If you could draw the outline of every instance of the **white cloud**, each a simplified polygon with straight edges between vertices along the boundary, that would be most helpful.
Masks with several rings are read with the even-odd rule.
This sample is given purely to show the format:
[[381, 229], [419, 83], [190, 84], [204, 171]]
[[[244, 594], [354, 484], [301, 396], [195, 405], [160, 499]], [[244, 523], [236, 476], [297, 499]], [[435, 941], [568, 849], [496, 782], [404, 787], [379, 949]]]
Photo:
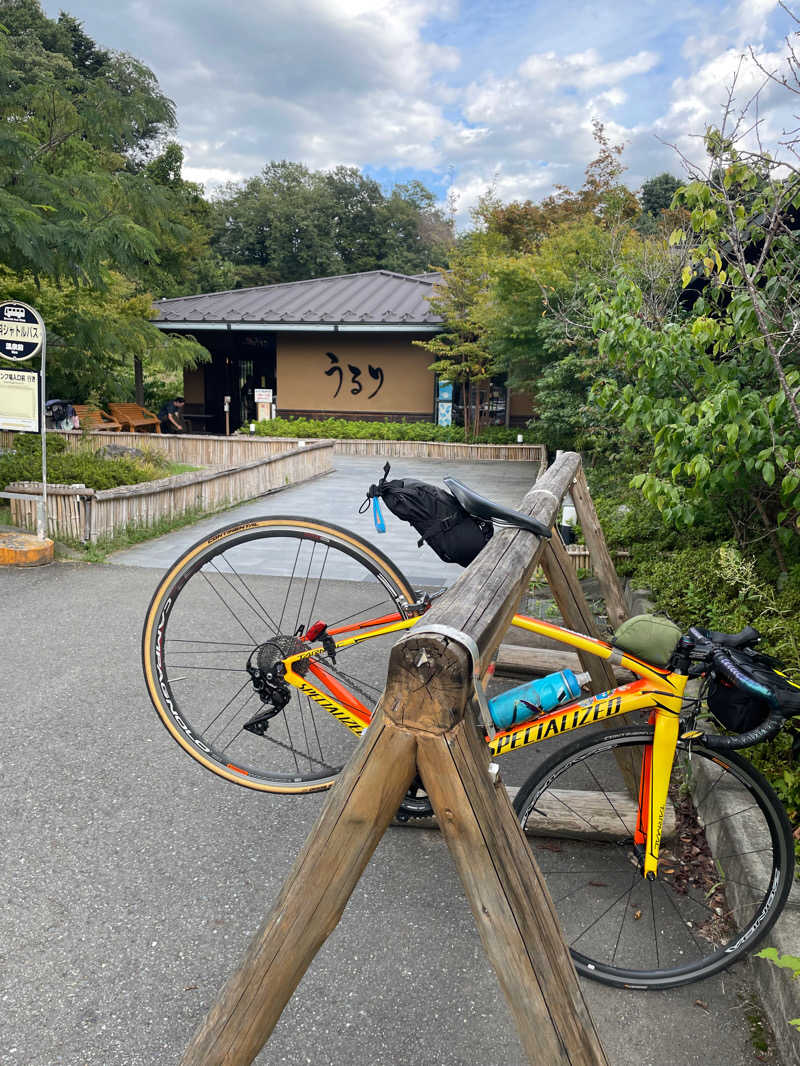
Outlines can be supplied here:
[[[676, 157], [658, 138], [695, 153], [706, 124], [719, 119], [726, 87], [742, 52], [752, 42], [771, 64], [782, 57], [777, 0], [691, 0], [674, 10], [659, 0], [574, 0], [496, 1], [459, 10], [458, 0], [269, 0], [241, 0], [227, 7], [210, 0], [71, 0], [69, 7], [99, 43], [129, 51], [153, 67], [165, 92], [176, 101], [188, 176], [212, 185], [257, 174], [269, 159], [295, 159], [319, 169], [343, 164], [446, 180], [449, 170], [464, 213], [493, 181], [501, 199], [539, 199], [557, 182], [580, 186], [586, 163], [596, 154], [591, 120], [601, 120], [612, 143], [626, 143], [627, 178], [632, 186], [666, 169], [680, 170]], [[784, 124], [779, 93], [769, 89], [763, 95], [764, 133], [773, 136]], [[759, 81], [751, 68], [742, 70], [739, 85], [743, 100]], [[61, 0], [43, 0], [48, 15], [56, 16]]]
[[532, 81], [554, 87], [595, 88], [599, 86], [611, 85], [635, 75], [647, 73], [659, 62], [659, 56], [649, 51], [642, 51], [618, 61], [604, 62], [593, 47], [585, 51], [561, 57], [552, 52], [531, 55], [520, 67], [520, 74]]

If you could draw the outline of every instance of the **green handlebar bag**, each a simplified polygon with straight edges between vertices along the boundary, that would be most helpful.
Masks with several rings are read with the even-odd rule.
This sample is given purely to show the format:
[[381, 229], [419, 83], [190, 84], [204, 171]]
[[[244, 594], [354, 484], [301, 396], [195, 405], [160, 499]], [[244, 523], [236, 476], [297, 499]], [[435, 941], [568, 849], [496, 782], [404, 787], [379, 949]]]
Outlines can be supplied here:
[[680, 628], [666, 617], [648, 614], [641, 614], [627, 620], [616, 629], [611, 644], [626, 653], [657, 666], [666, 667], [682, 634]]

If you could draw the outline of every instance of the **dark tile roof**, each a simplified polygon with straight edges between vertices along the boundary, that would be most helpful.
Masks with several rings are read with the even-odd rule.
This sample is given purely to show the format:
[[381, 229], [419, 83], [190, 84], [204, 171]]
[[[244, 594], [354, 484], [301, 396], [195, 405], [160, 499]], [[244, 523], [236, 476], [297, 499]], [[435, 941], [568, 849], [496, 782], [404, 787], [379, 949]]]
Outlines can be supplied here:
[[432, 312], [428, 300], [439, 274], [411, 276], [381, 270], [371, 272], [299, 281], [156, 301], [154, 307], [158, 314], [156, 322], [234, 323], [304, 324], [401, 325], [405, 327], [414, 325], [437, 326], [442, 318]]

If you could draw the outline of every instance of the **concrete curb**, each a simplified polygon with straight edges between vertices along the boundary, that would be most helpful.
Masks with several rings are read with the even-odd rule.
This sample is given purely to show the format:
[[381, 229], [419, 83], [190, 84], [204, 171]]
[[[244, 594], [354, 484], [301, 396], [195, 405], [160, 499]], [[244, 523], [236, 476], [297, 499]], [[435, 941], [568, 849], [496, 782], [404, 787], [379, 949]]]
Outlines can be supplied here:
[[[772, 1029], [784, 1066], [800, 1065], [800, 1034], [789, 1023], [789, 1019], [800, 1017], [800, 981], [794, 980], [790, 971], [782, 969], [766, 960], [755, 958], [756, 952], [766, 946], [773, 946], [782, 954], [797, 955], [800, 951], [800, 885], [795, 881], [782, 914], [763, 942], [754, 947], [749, 967], [766, 1016]], [[733, 847], [740, 848], [735, 867], [729, 868], [726, 872], [731, 881], [726, 891], [728, 901], [735, 905], [741, 890], [737, 885], [764, 885], [767, 870], [756, 847], [757, 841], [748, 837], [752, 827], [745, 816], [738, 816], [735, 826], [735, 838], [721, 830], [727, 816], [741, 812], [735, 794], [704, 788], [707, 808], [701, 812], [709, 825], [718, 827], [710, 842], [713, 852], [726, 851]], [[698, 769], [707, 776], [707, 769], [698, 762]]]

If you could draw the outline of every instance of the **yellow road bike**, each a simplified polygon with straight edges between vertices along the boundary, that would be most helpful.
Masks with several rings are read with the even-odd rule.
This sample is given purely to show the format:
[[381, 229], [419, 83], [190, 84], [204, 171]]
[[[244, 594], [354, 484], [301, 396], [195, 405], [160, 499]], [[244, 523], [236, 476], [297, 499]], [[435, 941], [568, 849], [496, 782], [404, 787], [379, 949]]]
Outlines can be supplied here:
[[[596, 655], [632, 672], [637, 679], [608, 692], [577, 699], [486, 738], [494, 757], [539, 743], [552, 743], [553, 754], [535, 766], [513, 801], [546, 879], [579, 973], [613, 985], [638, 988], [667, 988], [710, 976], [751, 951], [778, 917], [791, 886], [794, 860], [791, 828], [781, 804], [765, 778], [731, 748], [751, 744], [777, 732], [785, 719], [773, 708], [765, 721], [739, 738], [705, 733], [698, 719], [700, 701], [683, 699], [688, 678], [715, 671], [737, 686], [742, 676], [727, 670], [731, 650], [756, 638], [753, 629], [734, 636], [693, 630], [682, 639], [668, 667], [655, 666], [619, 648], [535, 618], [516, 615], [512, 625]], [[389, 650], [400, 632], [416, 624], [430, 604], [430, 596], [418, 595], [392, 561], [363, 538], [321, 520], [271, 515], [235, 523], [202, 538], [170, 567], [158, 585], [147, 613], [143, 635], [143, 667], [150, 698], [169, 733], [188, 754], [223, 779], [257, 791], [292, 794], [328, 789], [366, 727], [384, 686]], [[400, 812], [401, 818], [430, 813], [426, 795], [413, 788]], [[631, 714], [637, 723], [627, 728], [585, 728]], [[579, 738], [565, 744], [565, 734], [585, 729]]]

